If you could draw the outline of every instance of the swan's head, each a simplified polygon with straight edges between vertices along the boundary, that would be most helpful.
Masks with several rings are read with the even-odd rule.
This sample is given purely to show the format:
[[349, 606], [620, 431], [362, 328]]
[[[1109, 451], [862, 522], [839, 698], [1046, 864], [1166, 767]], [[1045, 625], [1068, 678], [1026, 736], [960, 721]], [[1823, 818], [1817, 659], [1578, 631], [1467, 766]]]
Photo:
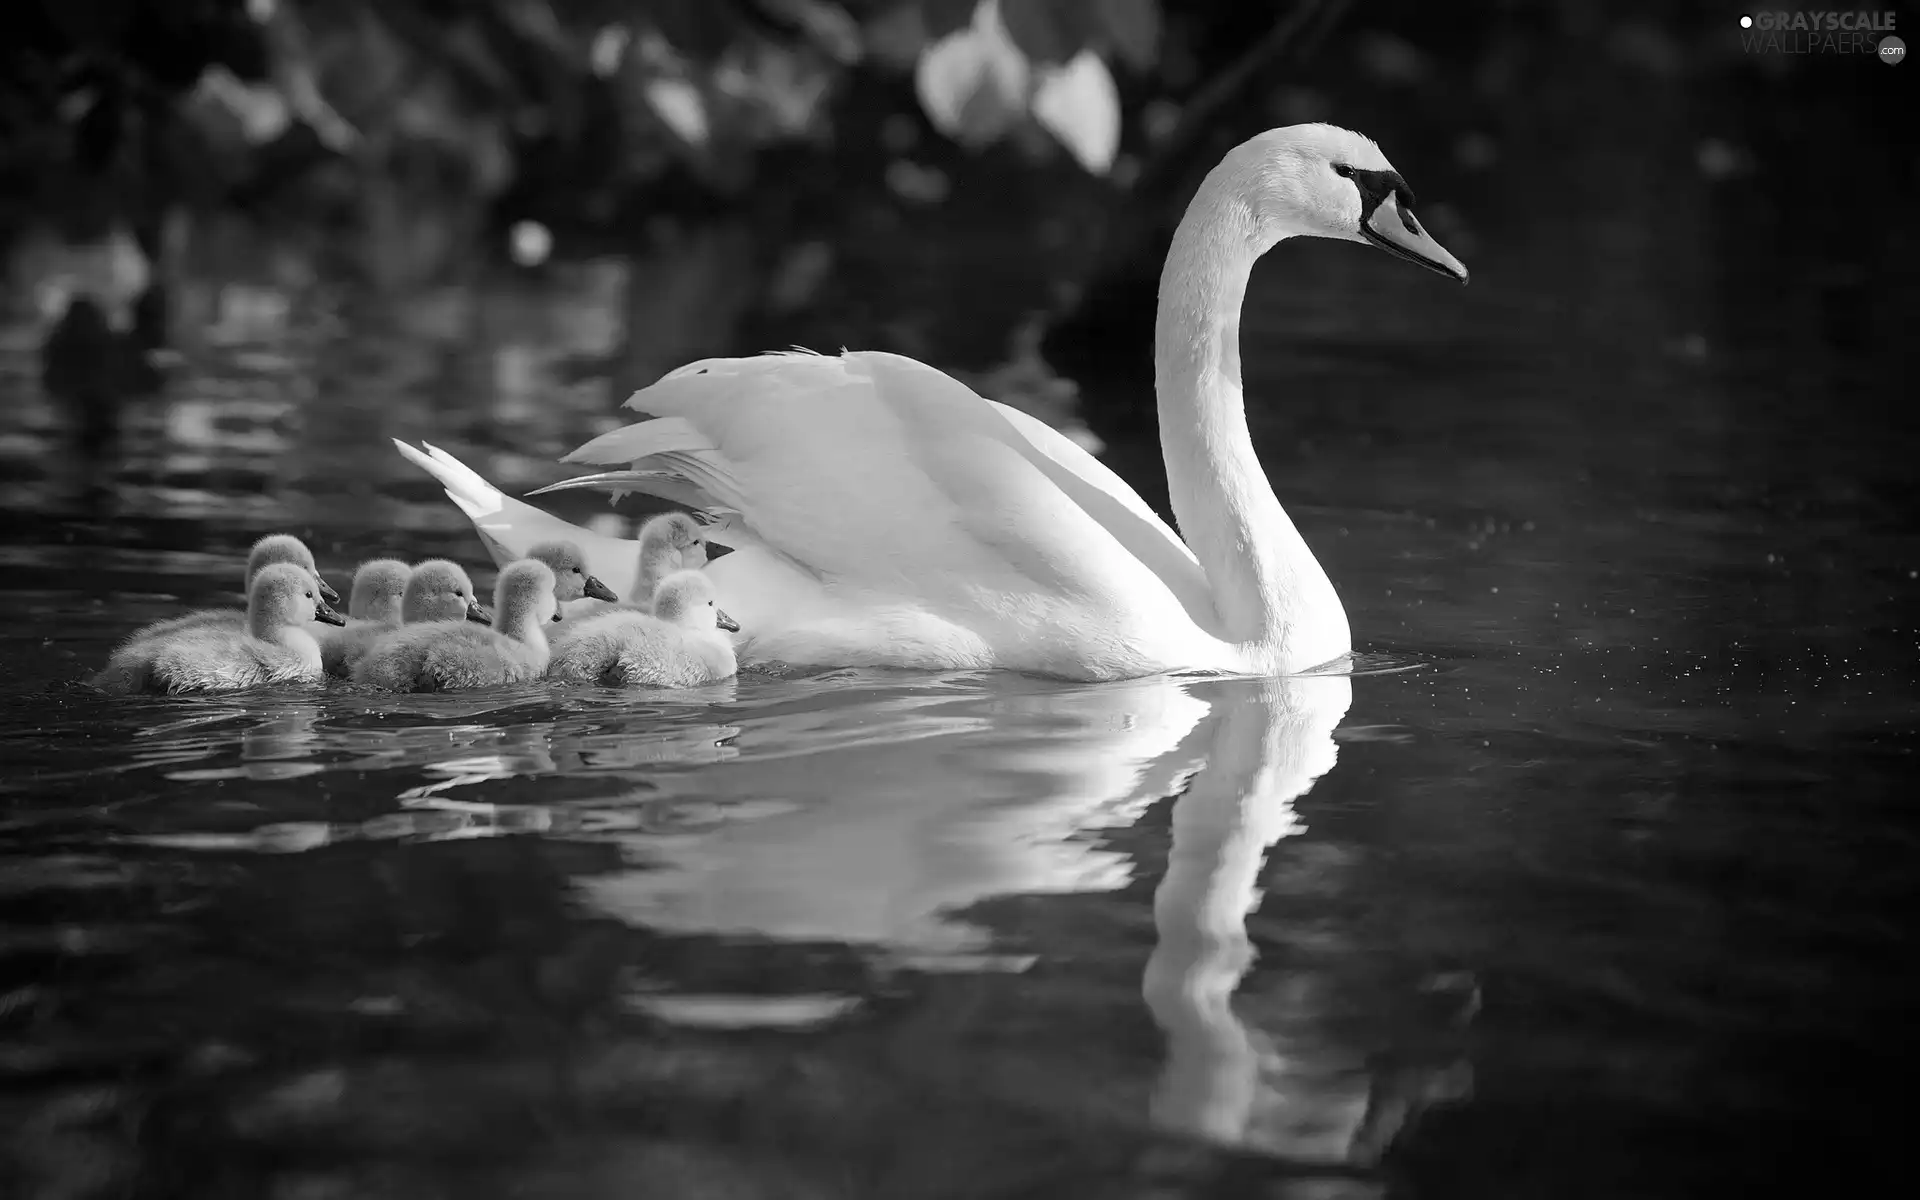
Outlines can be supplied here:
[[406, 563], [392, 559], [374, 559], [361, 564], [355, 571], [349, 596], [348, 615], [357, 619], [395, 624], [402, 619], [405, 594], [413, 571]]
[[1243, 197], [1251, 210], [1261, 251], [1288, 236], [1316, 236], [1370, 244], [1464, 283], [1469, 276], [1466, 267], [1428, 234], [1413, 215], [1414, 194], [1372, 139], [1332, 125], [1315, 123], [1276, 128], [1257, 135], [1230, 152], [1215, 173], [1228, 194]]
[[249, 553], [246, 575], [250, 595], [252, 581], [263, 567], [273, 564], [289, 564], [303, 568], [313, 576], [321, 598], [330, 603], [338, 602], [340, 596], [319, 575], [314, 557], [305, 543], [298, 538], [288, 534], [273, 534], [255, 541]]
[[739, 624], [718, 608], [715, 591], [709, 578], [698, 570], [684, 570], [668, 576], [656, 587], [653, 599], [653, 616], [667, 623], [687, 628], [703, 630], [716, 628], [731, 632], [739, 631]]
[[653, 517], [642, 525], [639, 534], [642, 562], [655, 561], [669, 553], [677, 555], [677, 564], [682, 569], [697, 569], [705, 565], [709, 558], [709, 546], [703, 527], [686, 513], [670, 512]]
[[299, 626], [315, 620], [332, 625], [344, 625], [344, 619], [329, 606], [319, 593], [317, 580], [311, 572], [292, 563], [273, 563], [262, 568], [255, 575], [248, 592], [249, 623], [256, 633], [284, 626]]
[[558, 580], [552, 569], [539, 559], [527, 558], [513, 562], [500, 572], [495, 589], [496, 627], [503, 631], [511, 631], [529, 624], [537, 625], [559, 620]]
[[403, 620], [408, 624], [463, 619], [489, 625], [491, 619], [478, 602], [477, 595], [468, 575], [458, 564], [443, 559], [424, 560], [414, 566], [403, 599]]
[[526, 558], [544, 563], [555, 575], [558, 598], [563, 603], [587, 597], [610, 602], [619, 599], [613, 591], [587, 571], [584, 556], [579, 546], [572, 541], [556, 540], [535, 545], [527, 554]]

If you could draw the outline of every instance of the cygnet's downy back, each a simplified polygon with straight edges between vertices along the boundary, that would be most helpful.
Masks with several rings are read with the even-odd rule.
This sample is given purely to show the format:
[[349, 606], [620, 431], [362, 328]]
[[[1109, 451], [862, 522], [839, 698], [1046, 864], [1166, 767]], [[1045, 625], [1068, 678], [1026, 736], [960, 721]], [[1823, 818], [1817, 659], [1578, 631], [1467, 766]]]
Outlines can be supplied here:
[[710, 579], [698, 570], [670, 574], [655, 591], [652, 615], [629, 611], [613, 612], [582, 622], [555, 647], [548, 675], [573, 682], [617, 686], [688, 687], [730, 677], [737, 669], [736, 655], [727, 631], [737, 631], [738, 625], [719, 608]]
[[399, 691], [443, 691], [528, 681], [543, 675], [551, 655], [544, 630], [557, 614], [554, 573], [543, 563], [528, 559], [515, 562], [502, 570], [496, 585], [496, 611], [492, 630], [471, 622], [441, 621], [406, 626], [380, 637], [352, 670], [354, 682]]
[[316, 620], [336, 626], [344, 620], [321, 599], [314, 574], [295, 564], [280, 563], [261, 568], [251, 584], [244, 630], [217, 623], [181, 629], [123, 647], [94, 682], [110, 690], [175, 693], [234, 689], [270, 684], [317, 681], [321, 676], [321, 649], [310, 631]]
[[[303, 541], [289, 534], [272, 534], [258, 539], [250, 548], [242, 582], [242, 593], [250, 595], [253, 584], [260, 571], [269, 566], [280, 564], [295, 566], [311, 574], [320, 593], [318, 598], [331, 604], [340, 598], [318, 574], [312, 553]], [[137, 630], [122, 643], [123, 647], [130, 647], [139, 642], [189, 629], [224, 627], [241, 633], [247, 629], [245, 609], [228, 607], [203, 609], [152, 623]]]

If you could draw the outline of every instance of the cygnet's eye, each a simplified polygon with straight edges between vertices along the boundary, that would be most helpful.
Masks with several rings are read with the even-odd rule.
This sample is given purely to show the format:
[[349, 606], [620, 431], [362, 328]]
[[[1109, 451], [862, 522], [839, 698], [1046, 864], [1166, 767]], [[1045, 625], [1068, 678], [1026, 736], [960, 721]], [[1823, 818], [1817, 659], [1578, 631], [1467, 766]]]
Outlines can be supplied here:
[[710, 608], [715, 606], [715, 601], [711, 600], [707, 602]]
[[308, 590], [305, 594], [305, 598], [311, 599], [315, 598], [313, 592], [309, 591]]
[[575, 566], [571, 569], [573, 573], [578, 575], [583, 573], [581, 566]]

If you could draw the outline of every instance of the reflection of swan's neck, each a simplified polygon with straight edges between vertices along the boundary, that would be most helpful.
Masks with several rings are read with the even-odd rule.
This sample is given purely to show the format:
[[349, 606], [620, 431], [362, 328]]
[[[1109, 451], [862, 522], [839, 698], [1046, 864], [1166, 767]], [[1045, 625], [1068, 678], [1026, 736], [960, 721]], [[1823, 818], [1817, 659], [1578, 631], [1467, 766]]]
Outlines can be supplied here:
[[1226, 641], [1243, 643], [1248, 667], [1262, 671], [1294, 671], [1330, 660], [1351, 649], [1347, 619], [1329, 580], [1276, 498], [1255, 454], [1244, 411], [1238, 341], [1240, 313], [1253, 263], [1277, 240], [1257, 223], [1248, 201], [1244, 173], [1231, 154], [1204, 182], [1176, 232], [1160, 281], [1155, 350], [1159, 424], [1172, 508], [1181, 534], [1205, 569]]
[[1351, 701], [1350, 681], [1343, 676], [1305, 681], [1267, 681], [1254, 698], [1233, 690], [1215, 702], [1217, 724], [1212, 756], [1174, 807], [1167, 871], [1155, 895], [1156, 947], [1148, 962], [1143, 990], [1149, 1007], [1168, 1038], [1168, 1062], [1153, 1101], [1152, 1120], [1160, 1128], [1230, 1144], [1241, 1140], [1258, 1092], [1259, 1062], [1248, 1033], [1231, 1008], [1231, 995], [1254, 958], [1245, 927], [1267, 846], [1298, 828], [1292, 802], [1333, 765], [1336, 751], [1330, 735]]

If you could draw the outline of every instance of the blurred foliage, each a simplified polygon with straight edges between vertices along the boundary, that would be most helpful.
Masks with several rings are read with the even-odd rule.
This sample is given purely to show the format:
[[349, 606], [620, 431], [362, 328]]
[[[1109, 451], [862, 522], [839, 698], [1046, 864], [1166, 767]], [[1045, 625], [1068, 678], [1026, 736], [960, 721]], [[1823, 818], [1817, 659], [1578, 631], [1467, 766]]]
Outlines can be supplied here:
[[[1146, 376], [1113, 345], [1140, 346], [1165, 237], [1200, 175], [1229, 144], [1266, 125], [1327, 118], [1377, 133], [1432, 196], [1461, 196], [1464, 179], [1517, 152], [1523, 129], [1592, 130], [1596, 88], [1633, 107], [1677, 103], [1709, 75], [1719, 89], [1768, 87], [1804, 112], [1810, 88], [1887, 91], [1900, 73], [1741, 56], [1722, 6], [1705, 0], [1506, 0], [1465, 12], [1403, 0], [1306, 0], [1230, 5], [1211, 0], [15, 0], [0, 7], [0, 247], [44, 238], [135, 243], [164, 280], [178, 214], [235, 216], [301, 249], [307, 275], [367, 282], [389, 294], [464, 277], [500, 258], [527, 266], [612, 253], [635, 261], [629, 322], [678, 323], [715, 346], [660, 339], [667, 357], [738, 344], [870, 343], [972, 367], [995, 365], [1037, 312], [1074, 310], [1085, 331], [1050, 332], [1044, 356], [1076, 379], [1109, 368]], [[114, 323], [149, 277], [123, 254], [85, 265]], [[689, 277], [712, 278], [713, 300], [643, 305], [649, 293], [678, 295]], [[1710, 155], [1731, 178], [1753, 167], [1738, 141]], [[1449, 237], [1465, 229], [1458, 213], [1429, 210]], [[1891, 108], [1861, 109], [1884, 127]]]
[[0, 188], [6, 196], [0, 232], [15, 233], [36, 214], [59, 213], [68, 238], [91, 238], [115, 220], [150, 231], [171, 204], [257, 206], [297, 185], [306, 215], [379, 221], [381, 199], [365, 195], [369, 178], [392, 180], [400, 194], [496, 200], [511, 192], [563, 223], [605, 228], [638, 199], [662, 199], [687, 211], [752, 188], [761, 151], [792, 142], [831, 152], [830, 104], [856, 72], [913, 80], [929, 120], [944, 134], [974, 149], [1010, 138], [1043, 155], [1050, 137], [1096, 174], [1112, 168], [1119, 140], [1120, 108], [1109, 60], [1136, 72], [1153, 68], [1161, 35], [1158, 0], [1020, 0], [1003, 16], [994, 0], [443, 0], [17, 0], [0, 20]]

